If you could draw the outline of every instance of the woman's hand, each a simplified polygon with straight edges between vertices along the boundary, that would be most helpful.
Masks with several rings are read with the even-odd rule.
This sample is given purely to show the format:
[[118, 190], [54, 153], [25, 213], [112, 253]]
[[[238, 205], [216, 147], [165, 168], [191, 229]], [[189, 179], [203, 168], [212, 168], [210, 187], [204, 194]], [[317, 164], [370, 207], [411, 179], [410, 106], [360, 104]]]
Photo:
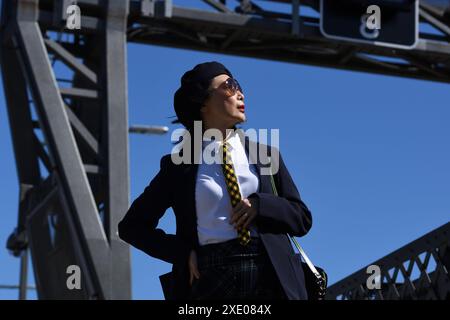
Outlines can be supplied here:
[[253, 220], [256, 217], [257, 213], [256, 203], [249, 200], [248, 198], [243, 199], [233, 208], [233, 212], [229, 223], [234, 225], [235, 229], [246, 228]]
[[191, 250], [189, 258], [189, 262], [188, 262], [190, 274], [190, 285], [192, 285], [195, 276], [198, 280], [200, 276], [200, 274], [198, 270], [197, 259], [197, 255], [195, 251], [196, 250]]

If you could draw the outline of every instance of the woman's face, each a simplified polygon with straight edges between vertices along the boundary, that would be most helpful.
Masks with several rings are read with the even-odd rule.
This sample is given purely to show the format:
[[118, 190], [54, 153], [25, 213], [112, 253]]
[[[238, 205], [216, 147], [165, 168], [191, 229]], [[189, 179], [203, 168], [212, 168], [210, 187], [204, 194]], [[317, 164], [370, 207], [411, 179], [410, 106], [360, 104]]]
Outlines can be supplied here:
[[244, 95], [239, 89], [232, 95], [226, 90], [225, 81], [230, 77], [225, 74], [221, 74], [212, 79], [209, 89], [210, 89], [210, 95], [201, 110], [202, 112], [202, 117], [208, 128], [229, 128], [238, 123], [246, 121], [244, 106]]

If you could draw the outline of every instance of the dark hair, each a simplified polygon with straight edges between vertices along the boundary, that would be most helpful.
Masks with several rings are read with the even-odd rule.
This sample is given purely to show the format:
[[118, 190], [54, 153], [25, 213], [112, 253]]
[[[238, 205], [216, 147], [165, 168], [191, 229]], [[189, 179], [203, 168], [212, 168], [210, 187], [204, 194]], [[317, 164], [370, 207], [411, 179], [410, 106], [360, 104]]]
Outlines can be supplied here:
[[178, 118], [171, 123], [181, 123], [188, 131], [192, 131], [194, 126], [194, 121], [202, 119], [200, 110], [210, 93], [209, 87], [213, 78], [218, 75], [223, 74], [228, 74], [231, 78], [232, 76], [231, 72], [222, 64], [216, 61], [211, 61], [198, 64], [192, 69], [185, 72], [181, 78], [181, 85], [174, 95], [174, 109], [177, 117]]
[[194, 125], [194, 121], [201, 121], [202, 119], [200, 110], [209, 96], [210, 94], [209, 85], [210, 87], [211, 80], [207, 83], [194, 83], [180, 87], [176, 92], [174, 96], [174, 101], [176, 105], [180, 105], [184, 106], [178, 111], [177, 119], [173, 120], [171, 123], [181, 123], [189, 132], [193, 132]]

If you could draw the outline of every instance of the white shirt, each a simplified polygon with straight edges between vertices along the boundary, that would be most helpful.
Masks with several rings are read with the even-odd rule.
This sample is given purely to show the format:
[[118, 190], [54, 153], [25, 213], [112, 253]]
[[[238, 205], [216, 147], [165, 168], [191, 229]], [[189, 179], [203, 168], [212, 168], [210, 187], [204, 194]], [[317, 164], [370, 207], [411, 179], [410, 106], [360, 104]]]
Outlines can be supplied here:
[[[206, 164], [202, 157], [202, 163], [199, 164], [195, 190], [195, 195], [197, 219], [197, 228], [199, 243], [201, 245], [222, 242], [233, 239], [238, 237], [237, 230], [229, 223], [232, 212], [231, 200], [226, 186], [221, 163]], [[259, 183], [256, 165], [249, 163], [244, 147], [241, 142], [239, 135], [234, 132], [227, 140], [230, 145], [231, 156], [241, 194], [242, 199], [246, 198], [251, 194], [258, 191], [259, 187]], [[210, 149], [220, 153], [220, 141], [211, 141], [203, 141], [202, 152], [208, 145], [208, 148], [205, 153], [211, 154]], [[257, 228], [250, 224], [249, 228], [252, 237], [258, 237]]]

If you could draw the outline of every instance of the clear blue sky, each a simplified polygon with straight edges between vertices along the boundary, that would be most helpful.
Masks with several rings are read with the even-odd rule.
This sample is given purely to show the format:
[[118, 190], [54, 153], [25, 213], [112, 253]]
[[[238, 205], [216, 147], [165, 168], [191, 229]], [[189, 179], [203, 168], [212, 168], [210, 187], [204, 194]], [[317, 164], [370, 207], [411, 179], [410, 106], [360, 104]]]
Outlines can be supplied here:
[[[168, 134], [161, 136], [130, 135], [130, 163], [131, 201], [137, 197], [158, 171], [160, 157], [171, 151], [170, 132], [179, 126], [171, 125], [173, 92], [178, 88], [181, 75], [198, 63], [214, 60], [224, 63], [240, 82], [245, 92], [247, 122], [242, 128], [276, 128], [280, 130], [280, 151], [304, 201], [313, 213], [313, 226], [309, 234], [299, 239], [315, 264], [327, 269], [331, 284], [449, 221], [450, 198], [448, 194], [450, 177], [449, 120], [450, 85], [438, 83], [314, 67], [161, 47], [129, 44], [128, 52], [129, 124], [166, 125], [171, 129]], [[0, 155], [1, 175], [0, 184], [2, 217], [0, 227], [0, 284], [18, 284], [19, 260], [8, 254], [5, 249], [6, 239], [17, 223], [18, 184], [4, 97], [3, 88], [0, 92]], [[163, 299], [158, 276], [170, 270], [171, 265], [152, 258], [132, 248], [132, 279], [134, 299]], [[159, 225], [168, 232], [175, 232], [173, 213], [169, 208]], [[0, 299], [17, 299], [17, 290], [0, 290]], [[28, 297], [36, 298], [31, 290]], [[35, 284], [32, 275], [29, 282]]]

